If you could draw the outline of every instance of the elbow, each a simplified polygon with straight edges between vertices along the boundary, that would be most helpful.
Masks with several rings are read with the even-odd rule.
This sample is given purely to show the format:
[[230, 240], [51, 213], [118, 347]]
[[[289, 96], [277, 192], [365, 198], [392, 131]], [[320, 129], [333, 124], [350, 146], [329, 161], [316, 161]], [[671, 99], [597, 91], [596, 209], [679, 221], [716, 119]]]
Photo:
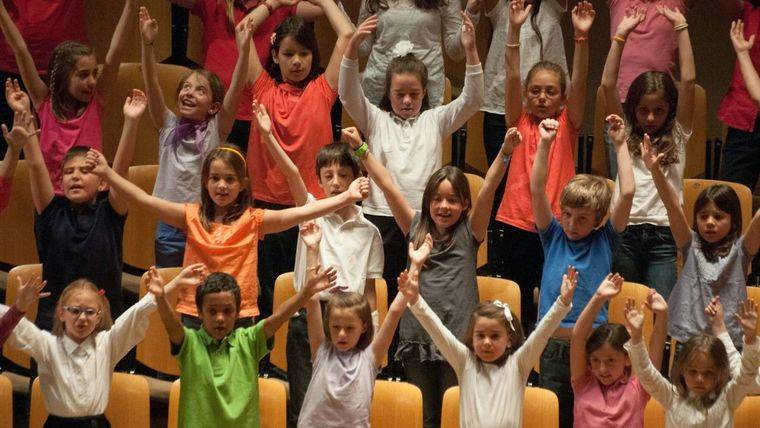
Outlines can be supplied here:
[[356, 29], [353, 28], [342, 31], [338, 34], [338, 38], [340, 42], [344, 43], [345, 47], [350, 41], [353, 37], [355, 33], [355, 30]]

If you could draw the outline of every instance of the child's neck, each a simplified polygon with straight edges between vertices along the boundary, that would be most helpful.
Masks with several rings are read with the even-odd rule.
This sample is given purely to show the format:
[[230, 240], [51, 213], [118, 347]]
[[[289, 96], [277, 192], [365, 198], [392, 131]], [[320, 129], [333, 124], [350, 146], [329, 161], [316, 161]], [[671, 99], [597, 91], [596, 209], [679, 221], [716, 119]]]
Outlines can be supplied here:
[[356, 217], [356, 212], [353, 208], [352, 205], [348, 205], [335, 211], [335, 215], [336, 213], [344, 222], [352, 219]]

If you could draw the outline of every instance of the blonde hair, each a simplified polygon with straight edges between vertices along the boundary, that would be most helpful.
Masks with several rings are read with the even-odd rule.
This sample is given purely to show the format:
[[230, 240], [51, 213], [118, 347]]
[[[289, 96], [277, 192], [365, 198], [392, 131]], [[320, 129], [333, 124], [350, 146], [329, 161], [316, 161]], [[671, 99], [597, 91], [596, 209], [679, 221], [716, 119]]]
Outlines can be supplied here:
[[563, 190], [560, 197], [560, 207], [583, 208], [590, 208], [595, 211], [597, 222], [606, 216], [611, 202], [612, 192], [605, 178], [588, 174], [576, 174], [568, 183]]
[[357, 350], [362, 350], [368, 347], [372, 343], [374, 331], [372, 320], [372, 312], [369, 303], [365, 297], [355, 292], [338, 292], [330, 297], [326, 305], [323, 320], [323, 327], [325, 336], [328, 340], [332, 340], [330, 332], [329, 321], [331, 313], [335, 310], [345, 310], [353, 312], [361, 321], [366, 327], [366, 331], [362, 333], [356, 345]]
[[91, 334], [95, 334], [101, 331], [109, 330], [113, 324], [112, 315], [111, 315], [109, 302], [105, 296], [96, 285], [87, 279], [81, 278], [70, 283], [63, 291], [56, 305], [52, 333], [57, 336], [63, 336], [65, 329], [59, 315], [68, 301], [75, 293], [83, 291], [90, 291], [98, 296], [97, 300], [100, 306], [100, 321]]

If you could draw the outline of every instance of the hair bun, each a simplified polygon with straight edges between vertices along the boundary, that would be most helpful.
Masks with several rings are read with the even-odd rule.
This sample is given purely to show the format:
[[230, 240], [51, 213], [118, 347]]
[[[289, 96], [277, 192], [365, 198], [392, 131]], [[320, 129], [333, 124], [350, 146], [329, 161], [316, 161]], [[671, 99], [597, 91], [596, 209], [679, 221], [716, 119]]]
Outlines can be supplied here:
[[391, 54], [393, 58], [402, 57], [412, 53], [414, 47], [413, 43], [408, 40], [400, 40], [393, 48]]

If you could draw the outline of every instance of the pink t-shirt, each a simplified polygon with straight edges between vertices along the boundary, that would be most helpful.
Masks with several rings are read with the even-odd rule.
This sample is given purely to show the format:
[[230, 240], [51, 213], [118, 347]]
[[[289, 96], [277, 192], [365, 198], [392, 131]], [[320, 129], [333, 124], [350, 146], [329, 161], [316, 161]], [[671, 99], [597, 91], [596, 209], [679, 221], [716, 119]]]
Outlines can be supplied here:
[[[232, 76], [238, 57], [238, 52], [233, 31], [230, 33], [225, 0], [196, 0], [192, 12], [200, 18], [204, 25], [202, 43], [205, 54], [204, 63], [204, 68], [218, 75], [224, 84], [227, 90], [230, 86]], [[266, 65], [270, 58], [271, 36], [275, 30], [286, 18], [295, 14], [297, 5], [280, 7], [259, 26], [253, 36], [254, 44], [262, 65]], [[242, 98], [238, 107], [236, 119], [251, 121], [252, 117], [251, 104], [252, 100], [251, 87], [244, 87]], [[235, 1], [233, 12], [235, 24], [239, 23], [258, 4], [255, 0], [249, 8], [240, 7], [240, 1]]]
[[676, 33], [673, 29], [673, 24], [656, 10], [656, 6], [661, 5], [679, 9], [685, 16], [687, 11], [683, 0], [608, 0], [610, 11], [610, 29], [611, 37], [615, 35], [616, 30], [619, 24], [625, 16], [626, 11], [633, 6], [646, 11], [646, 17], [627, 37], [621, 58], [617, 85], [618, 93], [621, 101], [625, 101], [629, 87], [635, 78], [642, 73], [652, 71], [670, 72], [675, 63], [675, 54], [677, 46]]
[[98, 99], [98, 95], [96, 94], [79, 117], [66, 121], [61, 121], [54, 116], [50, 97], [45, 98], [38, 111], [40, 126], [40, 148], [56, 194], [61, 194], [62, 161], [69, 149], [74, 146], [85, 146], [102, 151], [101, 112], [102, 107]]
[[[727, 93], [723, 99], [717, 114], [720, 120], [731, 127], [748, 132], [753, 132], [758, 112], [757, 106], [749, 94], [737, 60], [731, 82]], [[743, 2], [743, 9], [742, 20], [744, 24], [744, 37], [748, 38], [753, 35], [760, 38], [760, 7], [753, 6], [751, 2]], [[748, 53], [755, 69], [760, 69], [760, 43], [756, 42]]]
[[[63, 41], [72, 40], [87, 43], [85, 20], [84, 0], [2, 0], [12, 20], [18, 28], [25, 42], [39, 72], [44, 73], [47, 68], [49, 60], [55, 47]], [[19, 73], [18, 67], [12, 50], [5, 40], [4, 36], [0, 32], [0, 70], [11, 73]]]
[[[324, 195], [315, 172], [316, 166], [316, 155], [323, 146], [331, 143], [333, 138], [330, 114], [332, 106], [337, 97], [337, 92], [331, 88], [322, 74], [310, 82], [302, 89], [286, 83], [277, 84], [266, 72], [262, 72], [253, 87], [253, 94], [266, 108], [272, 120], [272, 131], [276, 139], [299, 170], [309, 192], [319, 199]], [[295, 204], [285, 177], [272, 159], [261, 140], [259, 132], [253, 130], [250, 134], [247, 155], [247, 162], [254, 198], [271, 203], [286, 205]]]
[[8, 177], [0, 177], [0, 212], [2, 212], [7, 206], [10, 198], [11, 190], [12, 179]]
[[[496, 220], [527, 231], [536, 232], [530, 189], [530, 177], [540, 138], [538, 126], [540, 122], [527, 112], [523, 111], [517, 123], [517, 127], [523, 138], [523, 142], [514, 149], [511, 159], [503, 198], [497, 211]], [[559, 129], [549, 151], [546, 193], [552, 208], [552, 214], [559, 219], [560, 213], [560, 196], [563, 189], [575, 174], [575, 146], [579, 132], [568, 118], [567, 109], [563, 110], [557, 118], [559, 125]]]
[[636, 377], [627, 375], [607, 387], [598, 381], [591, 371], [587, 370], [586, 375], [571, 382], [574, 393], [574, 427], [579, 428], [615, 427], [638, 428], [643, 427], [644, 410], [650, 397]]

